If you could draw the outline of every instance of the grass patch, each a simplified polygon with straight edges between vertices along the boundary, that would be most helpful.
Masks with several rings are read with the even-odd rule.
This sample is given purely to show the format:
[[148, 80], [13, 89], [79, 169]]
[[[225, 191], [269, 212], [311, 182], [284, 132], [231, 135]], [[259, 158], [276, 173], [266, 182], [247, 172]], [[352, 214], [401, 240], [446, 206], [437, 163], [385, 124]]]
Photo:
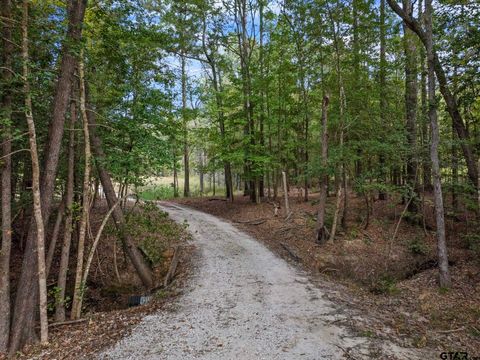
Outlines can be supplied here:
[[139, 197], [143, 200], [151, 201], [154, 200], [165, 200], [174, 198], [174, 188], [168, 185], [160, 185], [152, 187], [148, 187], [139, 192]]

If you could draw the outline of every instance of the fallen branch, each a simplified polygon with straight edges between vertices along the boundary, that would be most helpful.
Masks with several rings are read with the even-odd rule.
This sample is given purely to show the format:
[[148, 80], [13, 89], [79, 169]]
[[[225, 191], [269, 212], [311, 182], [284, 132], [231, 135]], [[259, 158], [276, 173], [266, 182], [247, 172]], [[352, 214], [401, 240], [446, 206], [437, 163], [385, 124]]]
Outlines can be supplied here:
[[458, 332], [464, 330], [465, 328], [463, 325], [462, 327], [455, 329], [447, 330], [443, 330], [438, 331], [436, 332], [446, 334], [449, 333]]
[[177, 244], [174, 249], [174, 253], [168, 272], [164, 280], [164, 287], [168, 287], [167, 286], [174, 276], [179, 260], [179, 247]]
[[413, 195], [408, 201], [405, 206], [396, 225], [393, 236], [389, 242], [388, 247], [388, 253], [386, 259], [386, 260], [390, 259], [391, 255], [392, 248], [400, 226], [402, 220], [405, 215], [410, 204], [413, 199]]
[[83, 318], [83, 319], [72, 320], [68, 321], [58, 322], [51, 323], [50, 322], [49, 327], [54, 327], [66, 325], [76, 324], [84, 322], [88, 320], [87, 318]]
[[246, 221], [237, 220], [233, 221], [236, 223], [245, 224], [254, 225], [258, 225], [263, 223], [270, 219], [268, 218], [262, 218], [262, 219], [244, 220]]
[[280, 244], [296, 262], [300, 262], [301, 260], [301, 258], [297, 255], [284, 243], [280, 243]]
[[323, 273], [328, 272], [333, 272], [337, 271], [337, 272], [340, 270], [333, 268], [326, 268], [320, 271], [319, 272], [323, 274]]
[[285, 221], [288, 221], [292, 215], [293, 213], [291, 210], [288, 214], [288, 215], [285, 219]]
[[219, 198], [209, 198], [208, 201], [227, 201], [227, 199]]

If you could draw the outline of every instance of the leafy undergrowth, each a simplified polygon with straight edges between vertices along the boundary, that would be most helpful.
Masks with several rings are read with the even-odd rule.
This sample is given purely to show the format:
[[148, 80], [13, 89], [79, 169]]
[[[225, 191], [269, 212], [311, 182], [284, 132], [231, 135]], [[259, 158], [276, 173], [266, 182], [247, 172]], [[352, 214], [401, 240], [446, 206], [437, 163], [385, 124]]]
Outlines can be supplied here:
[[[146, 315], [159, 310], [179, 294], [189, 273], [191, 256], [194, 250], [188, 243], [190, 236], [183, 225], [179, 225], [169, 218], [167, 213], [161, 211], [154, 205], [149, 203], [133, 205], [129, 203], [126, 210], [127, 218], [127, 229], [153, 270], [155, 289], [144, 289], [124, 251], [113, 222], [109, 222], [103, 234], [93, 261], [85, 295], [82, 322], [78, 323], [52, 326], [50, 332], [50, 343], [46, 346], [37, 345], [24, 349], [23, 353], [18, 354], [18, 358], [67, 359], [88, 357], [113, 344], [131, 331], [133, 327]], [[174, 246], [180, 246], [180, 258], [175, 277], [167, 289], [162, 288], [163, 281], [171, 262]], [[95, 235], [108, 209], [106, 204], [102, 202], [95, 207], [90, 215], [91, 233]], [[152, 295], [152, 300], [145, 305], [128, 308], [128, 298], [133, 295]], [[53, 290], [58, 270], [58, 263], [53, 263], [50, 279], [50, 301], [53, 305]], [[74, 274], [76, 259], [70, 258], [70, 274]], [[86, 249], [89, 249], [92, 236], [87, 239]], [[66, 292], [72, 294], [72, 287]], [[71, 304], [67, 303], [67, 312]], [[77, 249], [72, 249], [73, 255]]]
[[[426, 209], [425, 225], [410, 225], [406, 220], [401, 221], [395, 239], [393, 235], [404, 206], [398, 201], [375, 201], [369, 227], [365, 230], [365, 212], [362, 199], [350, 196], [347, 230], [341, 228], [334, 242], [321, 245], [314, 243], [318, 194], [313, 194], [308, 203], [291, 197], [290, 204], [292, 214], [287, 221], [281, 208], [278, 217], [274, 217], [274, 207], [272, 201], [254, 205], [245, 197], [237, 197], [232, 204], [220, 198], [197, 198], [176, 200], [184, 204], [232, 221], [236, 225], [261, 240], [272, 250], [289, 261], [304, 268], [315, 277], [333, 279], [343, 290], [326, 291], [328, 296], [334, 296], [334, 300], [378, 316], [369, 316], [369, 322], [355, 325], [359, 333], [379, 337], [403, 338], [406, 346], [426, 347], [436, 347], [440, 350], [467, 350], [474, 355], [480, 353], [480, 263], [474, 245], [472, 222], [447, 219], [447, 237], [453, 286], [450, 290], [439, 289], [437, 285], [436, 252], [433, 216], [433, 209]], [[333, 214], [334, 198], [329, 198], [327, 214]], [[327, 216], [327, 225], [332, 221]]]

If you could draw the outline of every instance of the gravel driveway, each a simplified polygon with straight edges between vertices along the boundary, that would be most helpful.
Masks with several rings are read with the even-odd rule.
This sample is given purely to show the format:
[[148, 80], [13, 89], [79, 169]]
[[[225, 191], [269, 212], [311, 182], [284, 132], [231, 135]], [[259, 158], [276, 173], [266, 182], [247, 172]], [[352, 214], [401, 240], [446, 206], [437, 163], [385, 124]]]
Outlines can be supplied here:
[[420, 359], [426, 357], [414, 350], [401, 348], [392, 344], [369, 338], [352, 336], [348, 330], [332, 323], [343, 316], [336, 305], [323, 298], [323, 291], [311, 283], [306, 275], [295, 269], [254, 239], [226, 222], [215, 217], [186, 207], [163, 202], [158, 206], [170, 214], [171, 218], [179, 222], [187, 221], [199, 254], [195, 274], [186, 291], [169, 310], [145, 317], [130, 335], [99, 356], [103, 359], [277, 359]]

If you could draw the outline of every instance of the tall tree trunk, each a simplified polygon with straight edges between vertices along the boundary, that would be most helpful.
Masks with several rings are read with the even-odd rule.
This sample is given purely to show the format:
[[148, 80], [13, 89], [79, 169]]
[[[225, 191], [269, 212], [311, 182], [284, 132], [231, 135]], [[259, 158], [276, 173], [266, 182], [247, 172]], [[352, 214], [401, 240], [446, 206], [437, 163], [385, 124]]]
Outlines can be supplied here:
[[455, 130], [452, 125], [452, 137], [451, 156], [452, 178], [452, 185], [451, 183], [452, 188], [451, 193], [452, 199], [452, 207], [454, 215], [458, 209], [458, 196], [457, 192], [458, 180], [458, 163], [457, 146], [456, 142], [457, 140], [455, 134]]
[[[260, 25], [259, 23], [260, 30], [260, 48], [259, 52], [260, 60], [260, 78], [261, 82], [260, 91], [260, 106], [259, 129], [259, 139], [261, 151], [265, 151], [265, 138], [264, 134], [265, 114], [265, 93], [264, 58], [264, 46], [263, 42], [264, 32], [264, 12], [265, 0], [259, 0], [259, 9]], [[258, 187], [256, 197], [256, 203], [260, 203], [260, 198], [263, 198], [265, 196], [264, 189], [264, 174], [263, 173], [257, 177]]]
[[[50, 206], [53, 198], [61, 141], [63, 135], [65, 115], [68, 105], [76, 59], [74, 48], [81, 38], [82, 26], [87, 0], [68, 0], [68, 28], [65, 40], [62, 45], [60, 68], [53, 101], [53, 113], [49, 128], [42, 177], [41, 176], [42, 213], [44, 221], [47, 222], [50, 214]], [[34, 328], [35, 318], [38, 301], [38, 288], [36, 268], [38, 268], [35, 242], [36, 232], [33, 220], [32, 219], [26, 241], [21, 273], [18, 285], [19, 290], [16, 295], [12, 322], [11, 339], [8, 352], [12, 355], [24, 345], [33, 341], [35, 332]]]
[[247, 19], [248, 12], [247, 5], [247, 0], [235, 0], [235, 9], [234, 13], [237, 30], [237, 34], [239, 50], [242, 83], [243, 105], [244, 114], [246, 120], [244, 130], [244, 134], [249, 140], [245, 148], [245, 164], [244, 169], [245, 177], [245, 181], [249, 183], [245, 188], [252, 202], [256, 202], [257, 198], [256, 193], [255, 179], [253, 179], [252, 170], [253, 163], [251, 157], [255, 147], [255, 124], [253, 116], [253, 109], [251, 89], [250, 62], [250, 57], [251, 53], [250, 44], [247, 34], [247, 28], [248, 24]]
[[341, 164], [341, 181], [336, 182], [337, 184], [337, 193], [336, 204], [332, 229], [330, 236], [330, 240], [333, 241], [337, 225], [338, 216], [340, 209], [342, 197], [343, 195], [343, 212], [341, 222], [343, 228], [346, 229], [347, 213], [347, 187], [346, 166], [343, 153], [344, 135], [344, 131], [345, 125], [344, 120], [344, 116], [346, 108], [346, 99], [341, 68], [341, 58], [338, 35], [340, 25], [336, 23], [331, 12], [329, 13], [334, 37], [335, 60], [335, 64], [337, 76], [337, 83], [339, 95], [339, 125], [340, 129], [339, 142], [339, 147], [342, 155]]
[[0, 127], [2, 131], [2, 136], [0, 136], [1, 150], [0, 171], [1, 169], [1, 214], [2, 218], [1, 229], [0, 265], [0, 306], [2, 310], [0, 314], [0, 353], [5, 353], [8, 349], [8, 344], [10, 332], [10, 262], [12, 238], [11, 215], [12, 183], [11, 184], [12, 172], [11, 151], [12, 153], [11, 131], [12, 95], [11, 91], [13, 46], [12, 37], [12, 29], [13, 25], [11, 17], [11, 13], [12, 7], [11, 0], [2, 0], [0, 3], [3, 26], [2, 33], [3, 43], [1, 80], [4, 84], [4, 91], [1, 97], [0, 120]]
[[[405, 64], [405, 100], [406, 122], [407, 141], [408, 145], [406, 167], [407, 173], [406, 177], [410, 193], [409, 197], [413, 198], [409, 202], [408, 211], [411, 213], [417, 213], [418, 209], [417, 189], [416, 172], [417, 174], [416, 143], [417, 95], [417, 57], [416, 40], [413, 32], [404, 23], [404, 42]], [[403, 8], [406, 13], [412, 14], [413, 10], [413, 6], [411, 0], [403, 0]]]
[[447, 288], [451, 286], [446, 242], [445, 227], [444, 210], [442, 192], [440, 164], [438, 152], [439, 140], [439, 131], [437, 117], [437, 105], [435, 91], [435, 56], [433, 47], [432, 12], [431, 0], [425, 0], [425, 21], [426, 47], [428, 63], [428, 86], [429, 116], [432, 136], [431, 147], [431, 155], [433, 178], [436, 227], [437, 246], [439, 273], [439, 286]]
[[36, 247], [38, 271], [38, 277], [40, 324], [41, 343], [48, 343], [47, 296], [46, 278], [45, 267], [45, 239], [44, 222], [42, 214], [40, 182], [40, 170], [37, 147], [36, 133], [32, 110], [32, 102], [29, 78], [29, 50], [28, 27], [28, 20], [29, 0], [23, 0], [22, 31], [22, 50], [24, 91], [25, 103], [25, 114], [28, 126], [29, 140], [32, 168], [33, 213], [36, 226]]
[[[385, 0], [380, 0], [380, 51], [379, 82], [380, 98], [379, 102], [380, 112], [380, 126], [384, 127], [387, 126], [387, 111], [386, 76], [386, 68], [387, 64], [386, 57], [386, 33], [385, 10]], [[380, 169], [379, 174], [382, 182], [386, 182], [385, 157], [383, 150], [380, 150], [379, 159], [379, 165]], [[386, 192], [382, 188], [378, 193], [379, 200], [386, 200], [387, 196]]]
[[186, 110], [187, 110], [187, 92], [186, 83], [187, 79], [186, 70], [186, 58], [184, 53], [182, 49], [181, 62], [181, 71], [182, 105], [183, 143], [184, 170], [184, 197], [190, 197], [190, 183], [189, 156], [188, 133], [188, 126]]
[[85, 284], [82, 277], [83, 273], [84, 252], [85, 248], [85, 241], [88, 223], [90, 203], [90, 183], [91, 159], [90, 138], [88, 120], [86, 109], [85, 79], [85, 75], [83, 59], [83, 52], [81, 52], [78, 68], [79, 74], [79, 82], [80, 110], [83, 124], [84, 146], [84, 168], [83, 189], [82, 210], [79, 227], [79, 236], [77, 248], [77, 259], [73, 300], [72, 304], [71, 319], [79, 319], [81, 312], [81, 307]]
[[327, 239], [325, 224], [325, 217], [327, 196], [328, 178], [327, 172], [328, 160], [328, 138], [327, 117], [327, 113], [329, 101], [329, 96], [324, 95], [322, 104], [321, 143], [321, 156], [322, 172], [320, 184], [319, 211], [318, 209], [316, 232], [316, 241], [323, 244]]
[[[421, 91], [422, 125], [422, 144], [424, 148], [427, 148], [430, 143], [429, 128], [428, 110], [427, 97], [427, 76], [426, 61], [426, 57], [424, 49], [422, 49], [421, 56]], [[423, 178], [423, 187], [424, 191], [430, 191], [433, 189], [431, 175], [431, 166], [430, 159], [424, 158], [422, 166]], [[423, 156], [427, 157], [427, 153]], [[452, 124], [453, 131], [455, 130]]]
[[[129, 235], [127, 233], [125, 227], [126, 223], [124, 215], [120, 207], [116, 207], [113, 213], [113, 219], [127, 253], [135, 268], [137, 273], [144, 285], [148, 288], [152, 286], [153, 282], [151, 270], [146, 263], [140, 252]], [[90, 127], [90, 139], [93, 152], [95, 156], [95, 163], [105, 194], [109, 208], [112, 208], [118, 201], [111, 179], [110, 175], [104, 167], [106, 156], [103, 150], [101, 141], [96, 132], [95, 112], [89, 111], [87, 115]]]
[[58, 275], [57, 286], [59, 292], [56, 297], [55, 310], [55, 321], [60, 322], [65, 321], [65, 294], [69, 259], [73, 227], [73, 209], [75, 162], [75, 132], [74, 128], [77, 116], [76, 106], [76, 102], [72, 100], [70, 107], [71, 107], [70, 116], [70, 127], [68, 149], [67, 176], [65, 196], [65, 211], [66, 213], [64, 225], [64, 234]]

